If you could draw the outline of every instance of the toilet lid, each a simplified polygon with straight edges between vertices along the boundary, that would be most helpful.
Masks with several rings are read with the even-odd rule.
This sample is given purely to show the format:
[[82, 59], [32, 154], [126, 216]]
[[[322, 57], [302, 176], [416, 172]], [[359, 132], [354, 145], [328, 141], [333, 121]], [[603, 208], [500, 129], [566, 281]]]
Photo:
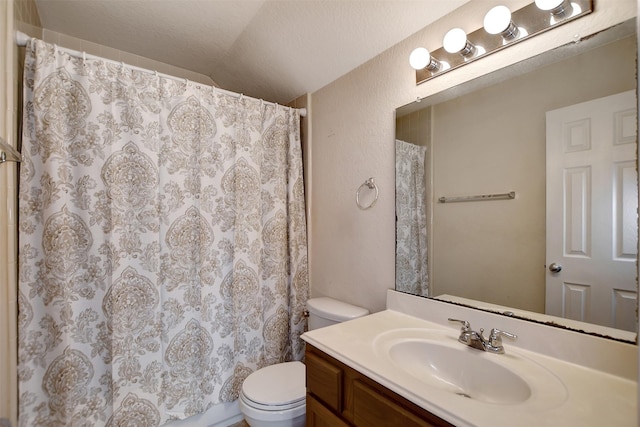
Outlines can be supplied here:
[[252, 401], [262, 405], [275, 406], [287, 405], [291, 403], [297, 402], [305, 399], [306, 390], [305, 381], [305, 365], [297, 361], [293, 362], [288, 362], [272, 365], [258, 370], [249, 375], [242, 384], [242, 394]]

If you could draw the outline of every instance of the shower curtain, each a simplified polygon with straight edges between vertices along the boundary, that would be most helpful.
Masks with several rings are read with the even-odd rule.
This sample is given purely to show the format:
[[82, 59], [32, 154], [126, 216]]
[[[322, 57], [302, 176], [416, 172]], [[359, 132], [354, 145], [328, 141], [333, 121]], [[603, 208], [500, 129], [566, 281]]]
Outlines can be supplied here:
[[308, 297], [306, 230], [298, 111], [249, 98], [232, 96], [210, 87], [168, 78], [107, 61], [78, 59], [42, 41], [32, 40], [27, 48], [24, 84], [23, 160], [20, 173], [19, 270], [19, 425], [24, 426], [154, 426], [202, 412], [217, 403], [236, 400], [243, 380], [255, 369], [278, 362], [303, 358], [304, 306]]
[[396, 289], [419, 295], [428, 296], [429, 288], [427, 264], [427, 234], [425, 164], [426, 147], [416, 145], [396, 139], [396, 275]]

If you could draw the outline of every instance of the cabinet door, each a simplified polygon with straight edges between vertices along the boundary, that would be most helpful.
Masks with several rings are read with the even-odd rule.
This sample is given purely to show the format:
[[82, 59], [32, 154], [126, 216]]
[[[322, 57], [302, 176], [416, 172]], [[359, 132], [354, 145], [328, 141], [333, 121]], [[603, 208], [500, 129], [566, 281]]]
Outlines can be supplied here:
[[307, 395], [306, 406], [306, 427], [349, 427], [349, 425], [332, 412], [312, 396]]
[[343, 412], [342, 404], [343, 373], [341, 368], [311, 352], [306, 352], [306, 379], [307, 391], [331, 409], [337, 413]]
[[355, 381], [353, 385], [353, 412], [355, 425], [359, 427], [433, 427], [437, 425], [422, 419], [360, 381]]

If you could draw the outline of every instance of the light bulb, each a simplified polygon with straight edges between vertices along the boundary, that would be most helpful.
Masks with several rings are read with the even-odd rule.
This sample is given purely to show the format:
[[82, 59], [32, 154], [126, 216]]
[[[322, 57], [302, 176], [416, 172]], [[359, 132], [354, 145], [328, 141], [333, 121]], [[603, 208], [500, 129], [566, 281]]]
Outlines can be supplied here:
[[414, 49], [410, 55], [409, 61], [411, 66], [416, 70], [420, 70], [425, 68], [431, 61], [431, 56], [429, 52], [426, 48], [421, 47]]
[[447, 32], [443, 40], [443, 46], [446, 51], [450, 53], [459, 53], [464, 56], [472, 56], [475, 52], [475, 46], [468, 41], [466, 32], [460, 28], [453, 28]]
[[438, 70], [441, 65], [439, 61], [432, 57], [428, 50], [425, 48], [420, 47], [415, 49], [411, 54], [409, 60], [412, 67], [417, 70], [421, 70], [425, 68], [428, 70], [433, 72]]
[[572, 6], [570, 1], [564, 0], [535, 0], [535, 4], [540, 10], [550, 12], [552, 15], [564, 17], [565, 15], [570, 14], [572, 10]]
[[450, 53], [456, 53], [461, 51], [465, 46], [467, 42], [467, 38], [466, 34], [463, 29], [457, 28], [453, 28], [446, 33], [443, 40], [443, 45], [445, 50]]
[[494, 35], [501, 34], [506, 39], [512, 39], [518, 36], [518, 29], [511, 19], [511, 13], [508, 7], [502, 5], [494, 7], [487, 12], [484, 19], [484, 27], [487, 32]]
[[500, 5], [493, 8], [486, 13], [484, 20], [484, 27], [486, 31], [490, 34], [499, 34], [508, 28], [511, 21], [511, 12], [506, 6]]
[[565, 0], [535, 0], [535, 3], [537, 7], [541, 10], [546, 11], [550, 11], [560, 6], [564, 3]]

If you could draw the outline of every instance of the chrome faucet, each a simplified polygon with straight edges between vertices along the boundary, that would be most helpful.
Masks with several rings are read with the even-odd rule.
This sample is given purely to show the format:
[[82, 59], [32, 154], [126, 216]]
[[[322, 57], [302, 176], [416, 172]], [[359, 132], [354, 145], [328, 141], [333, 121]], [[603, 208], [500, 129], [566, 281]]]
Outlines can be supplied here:
[[517, 335], [494, 328], [491, 331], [488, 339], [483, 336], [484, 331], [481, 327], [480, 332], [472, 331], [469, 321], [449, 318], [448, 321], [455, 322], [462, 324], [458, 341], [468, 346], [480, 350], [500, 354], [504, 354], [505, 350], [502, 344], [502, 337], [504, 336], [513, 339], [517, 339]]

